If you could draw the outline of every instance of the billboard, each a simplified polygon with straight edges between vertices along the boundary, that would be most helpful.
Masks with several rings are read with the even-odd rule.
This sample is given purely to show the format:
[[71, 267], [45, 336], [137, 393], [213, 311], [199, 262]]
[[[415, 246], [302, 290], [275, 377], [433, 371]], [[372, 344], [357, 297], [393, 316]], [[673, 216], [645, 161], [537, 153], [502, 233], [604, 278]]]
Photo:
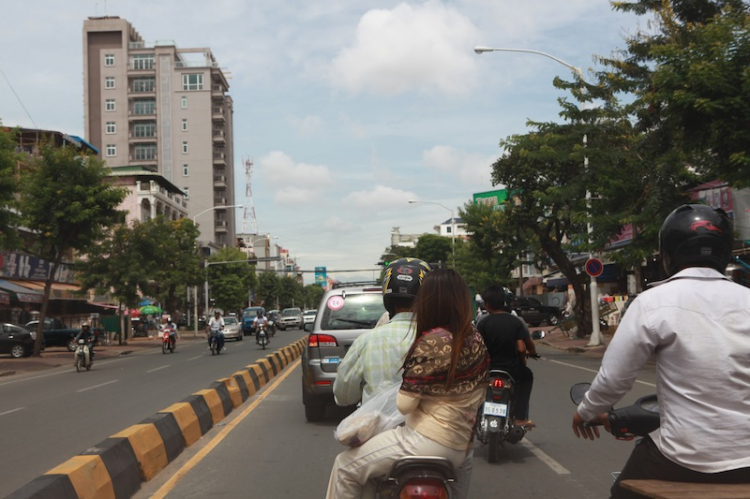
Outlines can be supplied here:
[[315, 284], [325, 288], [327, 287], [327, 272], [326, 267], [315, 267]]
[[508, 197], [507, 190], [505, 189], [501, 189], [499, 190], [482, 192], [473, 194], [473, 200], [474, 204], [479, 205], [491, 206], [493, 209], [498, 210], [502, 209], [502, 206]]

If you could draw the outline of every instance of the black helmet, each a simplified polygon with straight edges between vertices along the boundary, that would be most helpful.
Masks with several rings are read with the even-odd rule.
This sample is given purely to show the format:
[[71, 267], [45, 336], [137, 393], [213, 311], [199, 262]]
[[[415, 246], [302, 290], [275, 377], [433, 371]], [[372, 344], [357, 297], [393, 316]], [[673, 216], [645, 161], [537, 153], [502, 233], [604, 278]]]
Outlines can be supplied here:
[[385, 270], [383, 278], [383, 301], [386, 309], [392, 318], [395, 313], [396, 306], [409, 306], [416, 295], [427, 272], [432, 270], [428, 263], [416, 258], [401, 258], [390, 263]]
[[664, 269], [670, 277], [682, 268], [703, 266], [713, 268], [723, 273], [730, 259], [734, 238], [731, 221], [723, 210], [697, 204], [679, 206], [664, 221], [659, 233], [660, 252]]

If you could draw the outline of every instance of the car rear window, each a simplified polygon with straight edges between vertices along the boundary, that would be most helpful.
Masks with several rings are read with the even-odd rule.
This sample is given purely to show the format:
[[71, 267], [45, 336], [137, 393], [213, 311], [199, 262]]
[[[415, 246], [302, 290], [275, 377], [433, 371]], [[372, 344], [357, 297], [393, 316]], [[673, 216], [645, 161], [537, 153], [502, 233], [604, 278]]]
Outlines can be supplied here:
[[327, 330], [372, 329], [385, 311], [381, 293], [360, 293], [359, 294], [335, 295], [329, 297], [323, 308], [323, 313], [319, 328]]
[[290, 316], [294, 316], [301, 315], [301, 310], [299, 309], [286, 309], [282, 312], [282, 316], [286, 317]]

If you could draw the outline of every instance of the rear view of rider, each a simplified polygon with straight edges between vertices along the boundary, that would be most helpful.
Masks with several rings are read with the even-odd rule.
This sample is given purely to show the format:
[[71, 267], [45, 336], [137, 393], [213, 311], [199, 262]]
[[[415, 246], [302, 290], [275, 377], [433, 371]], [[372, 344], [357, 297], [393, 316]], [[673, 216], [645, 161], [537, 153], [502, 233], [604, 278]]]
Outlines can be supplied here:
[[750, 290], [731, 281], [723, 274], [731, 256], [734, 237], [731, 223], [725, 212], [702, 205], [683, 205], [675, 210], [665, 219], [659, 234], [661, 259], [668, 278], [638, 296], [630, 306], [604, 356], [600, 370], [587, 394], [574, 415], [573, 428], [576, 435], [592, 439], [599, 436], [597, 427], [584, 426], [584, 421], [607, 424], [606, 412], [630, 390], [643, 366], [653, 355], [656, 359], [657, 388], [661, 427], [637, 444], [611, 492], [613, 498], [642, 497], [619, 486], [620, 480], [645, 479], [705, 483], [750, 483], [750, 426], [748, 420], [750, 402]]
[[[258, 336], [261, 326], [268, 326], [268, 319], [263, 315], [261, 311], [257, 311], [257, 317], [253, 320], [253, 324], [256, 334], [256, 343], [259, 343]], [[267, 330], [266, 335], [266, 341], [269, 341], [269, 335]]]
[[95, 332], [91, 328], [89, 322], [83, 322], [81, 325], [81, 331], [76, 335], [75, 339], [76, 345], [81, 338], [89, 344], [89, 352], [90, 360], [93, 361], [94, 355], [94, 346], [98, 338]]
[[209, 320], [208, 329], [209, 334], [208, 336], [209, 348], [211, 343], [211, 337], [210, 333], [212, 329], [218, 329], [217, 340], [217, 346], [221, 351], [224, 347], [224, 335], [223, 330], [225, 325], [224, 320], [221, 316], [220, 311], [216, 310], [213, 317]]

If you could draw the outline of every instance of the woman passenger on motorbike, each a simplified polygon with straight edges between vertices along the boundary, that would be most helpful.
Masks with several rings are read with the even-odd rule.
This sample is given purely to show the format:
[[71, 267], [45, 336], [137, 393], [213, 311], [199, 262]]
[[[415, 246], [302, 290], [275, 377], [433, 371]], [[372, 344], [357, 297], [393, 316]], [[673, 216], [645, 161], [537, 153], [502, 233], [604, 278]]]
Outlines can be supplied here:
[[406, 416], [406, 425], [379, 434], [360, 446], [343, 452], [337, 456], [331, 474], [326, 497], [339, 499], [375, 497], [375, 479], [384, 476], [398, 459], [405, 456], [424, 455], [446, 457], [457, 468], [461, 466], [470, 448], [477, 411], [485, 396], [489, 357], [481, 337], [473, 328], [469, 291], [463, 279], [453, 269], [438, 269], [427, 274], [416, 296], [413, 307], [416, 337], [406, 357], [402, 384], [397, 399], [398, 410]]

